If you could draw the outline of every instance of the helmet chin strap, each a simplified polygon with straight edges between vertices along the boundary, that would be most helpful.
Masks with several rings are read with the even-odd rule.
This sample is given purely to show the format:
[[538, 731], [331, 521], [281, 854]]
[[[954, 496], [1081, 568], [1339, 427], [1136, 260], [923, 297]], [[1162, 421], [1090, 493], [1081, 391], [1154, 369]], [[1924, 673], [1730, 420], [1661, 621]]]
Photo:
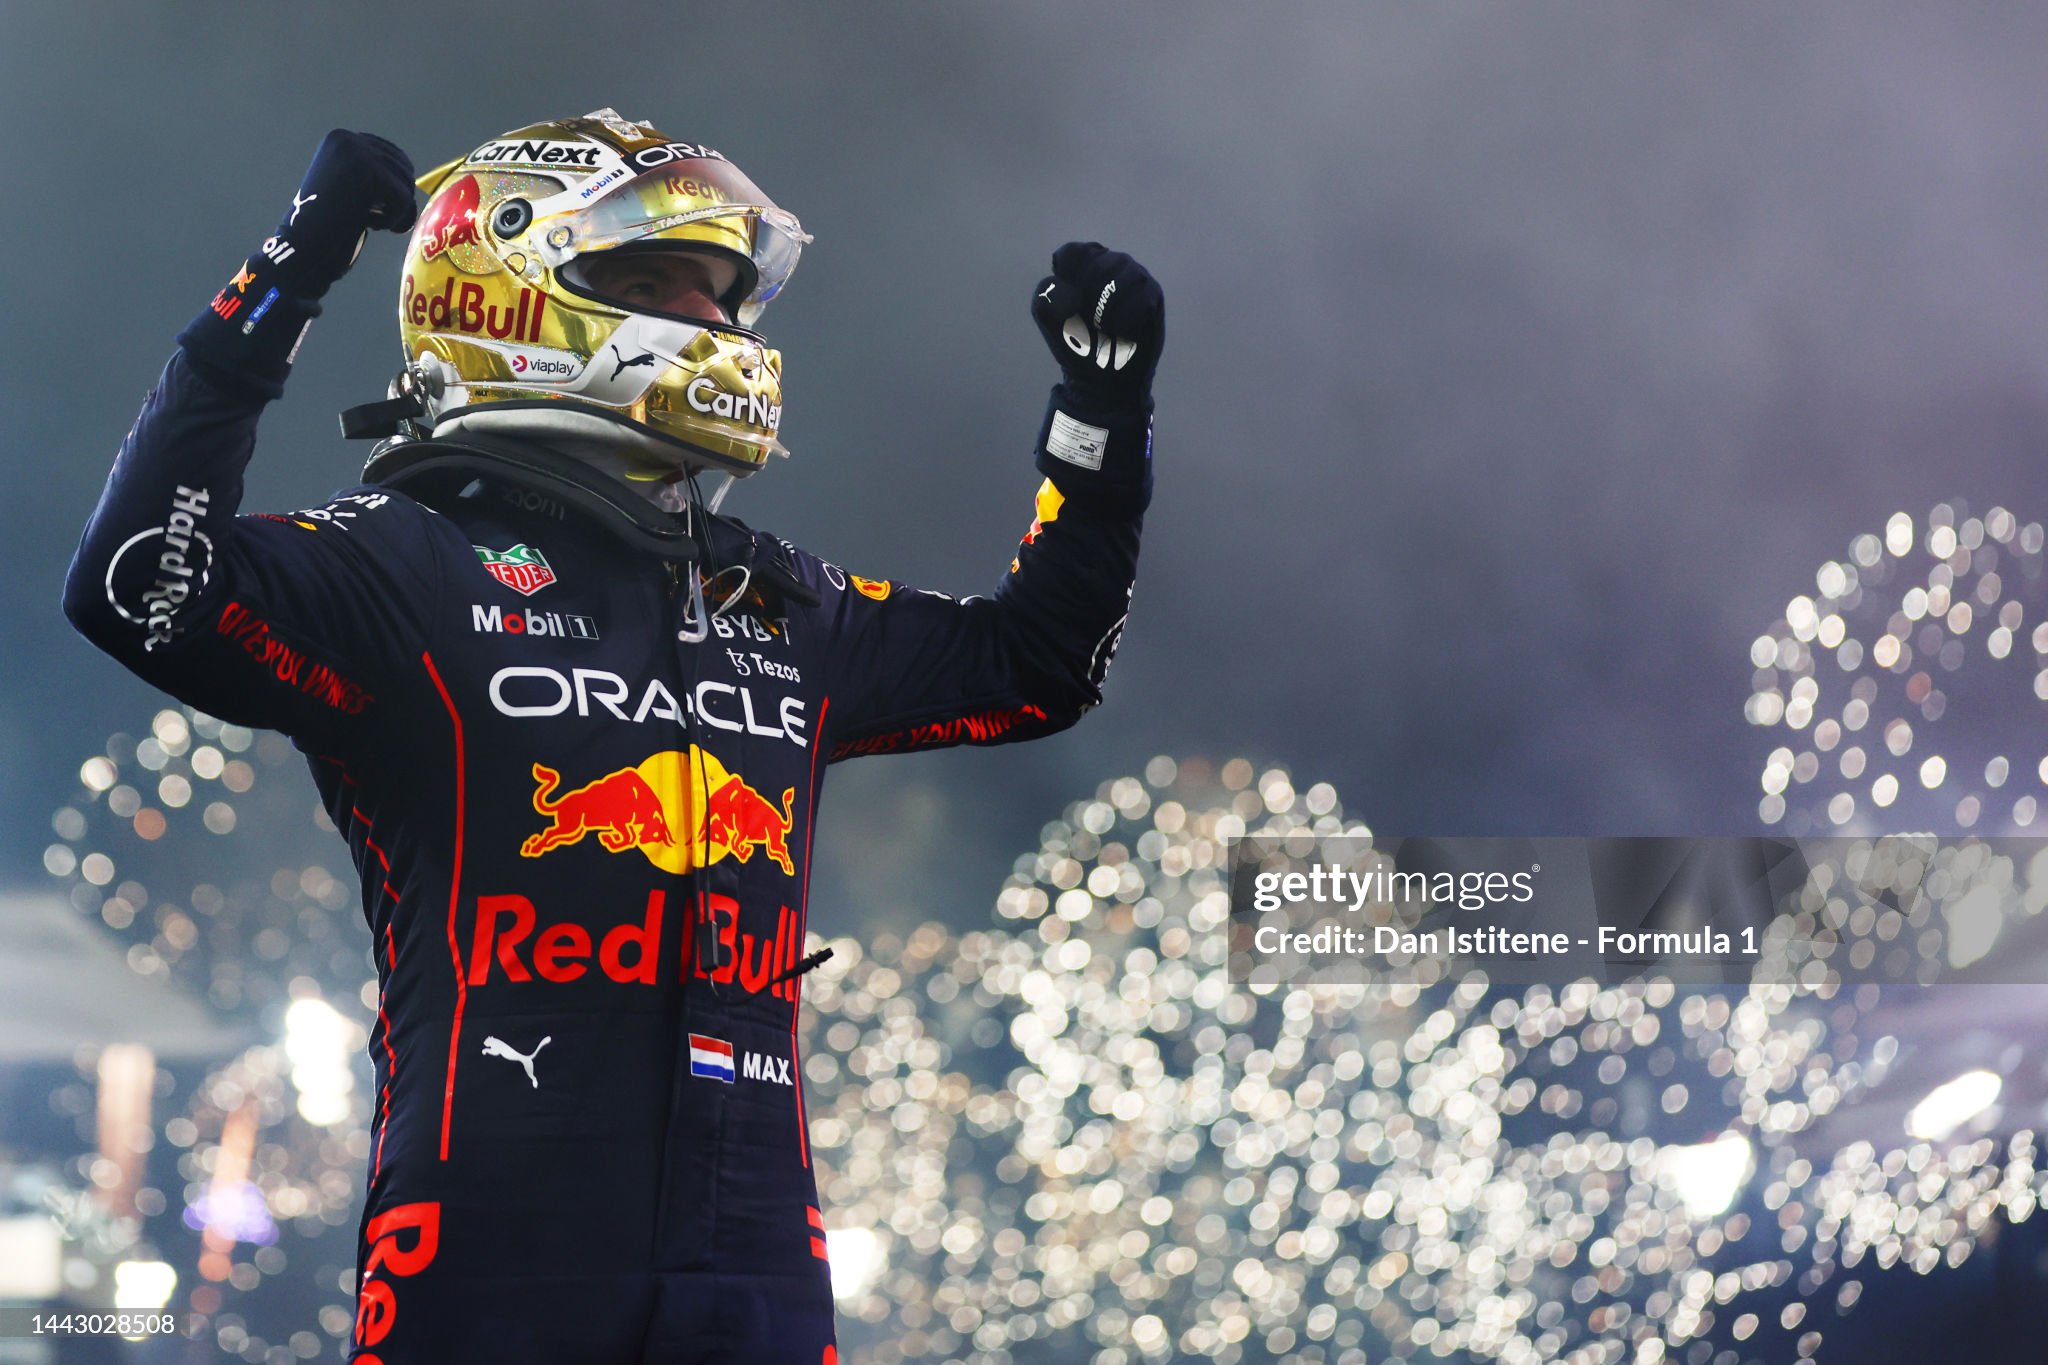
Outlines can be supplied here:
[[344, 439], [394, 438], [401, 434], [401, 424], [425, 414], [425, 375], [417, 366], [408, 364], [391, 382], [384, 400], [352, 406], [339, 413], [340, 427]]

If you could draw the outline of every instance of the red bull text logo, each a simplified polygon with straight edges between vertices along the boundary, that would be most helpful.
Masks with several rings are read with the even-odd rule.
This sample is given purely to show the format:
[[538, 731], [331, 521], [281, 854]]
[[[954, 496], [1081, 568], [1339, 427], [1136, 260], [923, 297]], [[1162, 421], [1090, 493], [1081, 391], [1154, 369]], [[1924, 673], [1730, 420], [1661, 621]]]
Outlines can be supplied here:
[[[388, 1337], [397, 1322], [398, 1304], [392, 1278], [411, 1277], [431, 1266], [437, 1254], [441, 1205], [437, 1202], [404, 1204], [382, 1213], [369, 1222], [364, 1237], [370, 1248], [364, 1260], [355, 1324], [355, 1341], [360, 1348], [376, 1347]], [[358, 1365], [383, 1365], [380, 1357], [365, 1350], [353, 1357]], [[403, 1248], [400, 1244], [402, 1234], [411, 1233], [411, 1245]]]
[[[672, 938], [681, 959], [674, 973], [664, 978], [660, 964], [668, 893], [659, 888], [649, 892], [643, 915], [599, 933], [591, 926], [567, 918], [540, 926], [538, 909], [528, 897], [514, 894], [479, 896], [465, 984], [477, 989], [494, 983], [575, 983], [594, 972], [619, 985], [659, 985], [663, 980], [686, 981], [698, 974], [693, 933], [685, 932]], [[786, 906], [778, 907], [774, 935], [766, 937], [738, 929], [739, 902], [732, 897], [714, 893], [703, 897], [708, 922], [714, 925], [719, 948], [708, 979], [719, 984], [737, 983], [746, 992], [795, 1001], [799, 984], [795, 971], [804, 948], [797, 915]]]
[[402, 314], [414, 327], [430, 327], [437, 331], [450, 329], [472, 335], [484, 335], [531, 345], [540, 343], [547, 296], [531, 288], [520, 287], [516, 308], [510, 305], [487, 304], [484, 286], [472, 281], [461, 282], [458, 293], [456, 279], [448, 278], [438, 296], [418, 291], [410, 274], [404, 279]]
[[787, 875], [795, 874], [788, 838], [793, 826], [793, 786], [782, 793], [780, 809], [707, 752], [693, 745], [688, 751], [663, 751], [630, 768], [619, 769], [562, 793], [560, 772], [535, 762], [533, 808], [550, 823], [521, 843], [521, 856], [536, 858], [593, 834], [608, 853], [638, 849], [657, 866], [676, 875], [707, 866], [729, 855], [745, 864], [759, 849]]

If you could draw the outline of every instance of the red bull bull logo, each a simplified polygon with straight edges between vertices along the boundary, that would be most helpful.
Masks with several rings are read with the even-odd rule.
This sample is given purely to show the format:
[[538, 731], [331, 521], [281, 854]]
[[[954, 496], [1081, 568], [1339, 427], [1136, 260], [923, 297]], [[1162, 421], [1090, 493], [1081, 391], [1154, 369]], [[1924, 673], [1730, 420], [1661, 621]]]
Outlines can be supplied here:
[[558, 798], [553, 796], [560, 782], [560, 773], [537, 762], [531, 770], [538, 786], [533, 798], [534, 809], [552, 821], [547, 829], [523, 841], [521, 855], [535, 858], [557, 847], [579, 841], [585, 834], [595, 833], [605, 850], [616, 853], [647, 843], [669, 846], [675, 843], [659, 799], [637, 770], [621, 770], [605, 775]]
[[[1042, 483], [1034, 500], [1034, 517], [1021, 543], [1027, 545], [1035, 543], [1043, 533], [1045, 526], [1056, 521], [1065, 501], [1064, 496], [1048, 477]], [[1011, 569], [1014, 573], [1020, 566], [1019, 559], [1013, 559]]]
[[786, 839], [792, 828], [793, 787], [784, 789], [780, 811], [736, 775], [730, 775], [712, 791], [706, 804], [704, 837], [709, 848], [726, 850], [745, 864], [760, 845], [788, 876], [795, 870]]
[[533, 764], [533, 809], [549, 823], [521, 843], [521, 856], [538, 857], [593, 835], [604, 850], [615, 854], [636, 848], [661, 869], [678, 875], [730, 856], [745, 864], [760, 850], [787, 875], [795, 875], [788, 839], [793, 827], [794, 787], [784, 789], [779, 808], [705, 750], [692, 746], [687, 752], [671, 750], [655, 754], [633, 767], [614, 770], [563, 794], [561, 773], [540, 763]]
[[424, 215], [418, 229], [423, 259], [431, 260], [455, 246], [479, 244], [477, 217], [479, 206], [479, 187], [474, 175], [464, 175], [455, 181], [445, 194], [437, 196]]

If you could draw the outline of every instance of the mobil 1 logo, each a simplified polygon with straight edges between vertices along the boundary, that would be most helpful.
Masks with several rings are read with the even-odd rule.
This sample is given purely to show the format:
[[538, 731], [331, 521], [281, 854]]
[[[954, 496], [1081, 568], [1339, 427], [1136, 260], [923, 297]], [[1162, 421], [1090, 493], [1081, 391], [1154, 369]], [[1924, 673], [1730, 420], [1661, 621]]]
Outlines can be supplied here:
[[472, 629], [479, 633], [558, 639], [598, 640], [599, 633], [594, 617], [568, 613], [515, 608], [508, 610], [497, 604], [472, 604]]

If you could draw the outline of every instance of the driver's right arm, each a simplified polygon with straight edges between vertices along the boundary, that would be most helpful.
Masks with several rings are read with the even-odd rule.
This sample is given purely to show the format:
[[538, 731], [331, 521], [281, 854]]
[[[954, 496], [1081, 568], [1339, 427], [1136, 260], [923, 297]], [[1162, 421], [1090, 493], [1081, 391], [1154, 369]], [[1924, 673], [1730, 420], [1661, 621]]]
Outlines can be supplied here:
[[339, 743], [354, 722], [413, 678], [421, 668], [426, 606], [437, 595], [448, 532], [431, 513], [399, 495], [372, 489], [346, 490], [327, 505], [280, 517], [236, 517], [260, 409], [281, 393], [297, 348], [330, 285], [350, 268], [370, 229], [406, 230], [415, 218], [410, 161], [395, 145], [365, 134], [336, 130], [322, 144], [280, 225], [179, 337], [180, 346], [131, 429], [69, 570], [64, 599], [66, 614], [82, 633], [143, 678], [221, 718], [283, 730], [303, 739]]
[[263, 401], [180, 351], [171, 360], [127, 437], [70, 567], [64, 594], [65, 613], [82, 634], [145, 680], [215, 716], [341, 747], [353, 722], [423, 675], [427, 604], [438, 597], [443, 551], [430, 513], [404, 496], [368, 487], [344, 491], [326, 505], [277, 516], [235, 516]]

